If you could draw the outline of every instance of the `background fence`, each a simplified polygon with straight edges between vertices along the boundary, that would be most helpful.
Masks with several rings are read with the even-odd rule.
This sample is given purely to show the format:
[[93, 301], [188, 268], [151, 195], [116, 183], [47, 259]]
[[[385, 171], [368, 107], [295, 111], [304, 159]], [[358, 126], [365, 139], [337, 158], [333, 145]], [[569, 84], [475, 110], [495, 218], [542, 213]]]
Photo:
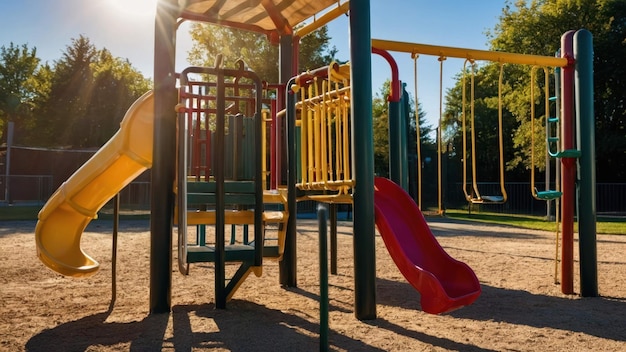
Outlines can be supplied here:
[[[506, 183], [508, 199], [505, 204], [489, 204], [473, 205], [472, 210], [514, 214], [547, 215], [547, 202], [534, 199], [531, 194], [530, 183]], [[10, 175], [10, 190], [11, 200], [16, 204], [43, 205], [56, 189], [59, 186], [54, 184], [52, 175]], [[598, 183], [596, 190], [596, 205], [598, 214], [626, 216], [626, 183]], [[150, 184], [148, 176], [143, 176], [138, 180], [134, 181], [122, 190], [120, 194], [120, 202], [122, 207], [132, 209], [150, 209]], [[453, 209], [466, 208], [468, 204], [465, 200], [460, 182], [445, 190], [443, 199], [445, 208]], [[482, 195], [500, 195], [500, 187], [498, 183], [479, 183], [479, 189]], [[303, 214], [315, 212], [316, 204], [312, 201], [298, 203], [298, 212]], [[423, 209], [438, 207], [436, 198], [426, 196], [423, 202]], [[5, 195], [5, 188], [6, 176], [0, 175], [0, 201], [7, 202]], [[350, 217], [350, 205], [339, 205], [339, 211], [345, 213], [345, 217]], [[545, 186], [541, 183], [537, 183], [538, 190], [543, 190]], [[554, 215], [554, 202], [551, 202], [551, 210], [549, 214]]]

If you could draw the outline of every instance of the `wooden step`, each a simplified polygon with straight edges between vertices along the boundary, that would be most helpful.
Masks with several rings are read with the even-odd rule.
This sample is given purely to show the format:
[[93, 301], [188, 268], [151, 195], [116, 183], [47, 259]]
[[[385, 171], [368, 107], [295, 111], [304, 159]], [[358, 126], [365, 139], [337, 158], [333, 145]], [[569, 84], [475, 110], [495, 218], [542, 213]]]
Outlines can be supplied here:
[[[254, 225], [254, 210], [227, 210], [225, 213], [225, 224], [234, 224], [236, 225], [245, 224]], [[211, 225], [216, 223], [216, 215], [215, 211], [211, 210], [209, 211], [189, 211], [187, 214], [187, 223], [189, 226], [194, 225]], [[286, 223], [288, 218], [287, 212], [283, 211], [264, 211], [262, 217], [263, 222], [268, 223]]]

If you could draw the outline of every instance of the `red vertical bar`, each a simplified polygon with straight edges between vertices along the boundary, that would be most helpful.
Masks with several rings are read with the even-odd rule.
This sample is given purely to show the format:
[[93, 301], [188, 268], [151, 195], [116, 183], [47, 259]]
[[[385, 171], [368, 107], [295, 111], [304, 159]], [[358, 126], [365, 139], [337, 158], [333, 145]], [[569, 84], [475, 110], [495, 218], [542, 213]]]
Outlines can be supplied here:
[[[562, 251], [561, 274], [561, 289], [563, 294], [573, 294], [573, 236], [574, 228], [575, 184], [576, 166], [574, 158], [561, 158], [562, 170], [562, 192], [563, 192], [561, 204], [562, 220]], [[567, 31], [561, 38], [561, 56], [568, 59], [568, 65], [562, 68], [561, 84], [562, 94], [561, 119], [562, 117], [561, 130], [561, 142], [562, 150], [575, 149], [574, 142], [575, 125], [573, 113], [574, 74], [573, 49], [573, 36], [576, 31]]]
[[[194, 111], [192, 115], [195, 127], [194, 126], [194, 131], [189, 137], [192, 142], [193, 150], [192, 148], [193, 170], [196, 181], [200, 181], [201, 169], [201, 154], [200, 152], [202, 148], [201, 133], [201, 126], [200, 111], [201, 105], [200, 99], [195, 99], [195, 106]], [[202, 88], [196, 87], [200, 89]]]
[[[294, 36], [293, 38], [292, 45], [292, 75], [295, 76], [299, 74], [299, 53], [300, 39], [302, 39], [298, 36]], [[283, 83], [285, 82], [280, 82]]]
[[205, 181], [209, 181], [210, 180], [211, 172], [211, 144], [212, 146], [211, 139], [211, 132], [208, 126], [208, 121], [207, 119], [205, 130], [205, 135], [206, 135], [204, 143], [205, 143]]

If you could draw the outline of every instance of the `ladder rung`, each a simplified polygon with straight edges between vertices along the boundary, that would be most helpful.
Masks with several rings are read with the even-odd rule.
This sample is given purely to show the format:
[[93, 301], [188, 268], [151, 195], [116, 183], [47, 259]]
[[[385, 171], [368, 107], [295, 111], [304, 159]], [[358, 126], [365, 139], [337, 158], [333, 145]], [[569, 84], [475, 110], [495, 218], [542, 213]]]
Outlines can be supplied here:
[[549, 101], [556, 101], [557, 99], [557, 97], [555, 96], [551, 96], [550, 98], [549, 96]]
[[558, 142], [559, 140], [559, 138], [557, 137], [548, 137], [547, 140], [548, 138], [548, 142]]
[[557, 117], [550, 117], [549, 119], [548, 117], [548, 122], [551, 123], [555, 123], [559, 122], [559, 118]]

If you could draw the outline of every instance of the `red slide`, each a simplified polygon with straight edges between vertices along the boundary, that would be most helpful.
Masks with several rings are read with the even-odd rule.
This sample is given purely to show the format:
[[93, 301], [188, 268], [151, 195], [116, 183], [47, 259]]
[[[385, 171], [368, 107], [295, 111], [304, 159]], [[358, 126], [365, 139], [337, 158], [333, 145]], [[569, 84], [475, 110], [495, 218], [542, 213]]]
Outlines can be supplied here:
[[422, 310], [428, 313], [437, 314], [448, 312], [470, 304], [476, 300], [481, 292], [480, 284], [473, 270], [467, 265], [449, 256], [436, 240], [419, 209], [411, 197], [400, 187], [386, 178], [375, 177], [375, 205], [376, 225], [392, 258], [402, 274], [414, 288], [420, 292]]

